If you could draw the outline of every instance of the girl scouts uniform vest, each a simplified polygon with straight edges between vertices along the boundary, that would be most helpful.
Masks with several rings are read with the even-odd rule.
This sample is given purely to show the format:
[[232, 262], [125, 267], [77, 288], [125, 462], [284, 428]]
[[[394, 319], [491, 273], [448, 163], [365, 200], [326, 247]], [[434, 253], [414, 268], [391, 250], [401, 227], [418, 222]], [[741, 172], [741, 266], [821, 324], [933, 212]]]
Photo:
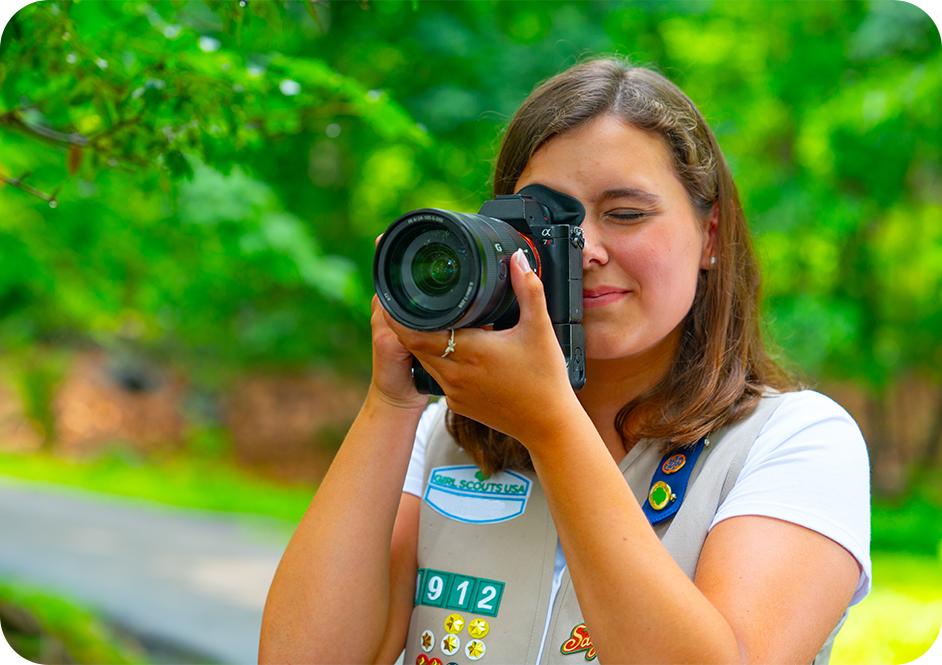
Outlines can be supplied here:
[[[444, 409], [429, 434], [417, 553], [418, 569], [415, 601], [405, 650], [404, 665], [492, 664], [536, 664], [543, 636], [554, 571], [557, 533], [536, 474], [531, 471], [502, 471], [486, 477], [447, 432]], [[653, 441], [641, 440], [618, 465], [661, 541], [678, 565], [692, 579], [711, 520], [736, 481], [749, 450], [761, 428], [780, 403], [779, 393], [765, 396], [749, 417], [716, 433], [689, 451], [663, 457]], [[596, 652], [583, 618], [567, 568], [554, 603], [539, 665], [575, 665], [596, 659]], [[826, 665], [833, 641], [846, 616], [846, 611], [814, 660], [814, 665]]]

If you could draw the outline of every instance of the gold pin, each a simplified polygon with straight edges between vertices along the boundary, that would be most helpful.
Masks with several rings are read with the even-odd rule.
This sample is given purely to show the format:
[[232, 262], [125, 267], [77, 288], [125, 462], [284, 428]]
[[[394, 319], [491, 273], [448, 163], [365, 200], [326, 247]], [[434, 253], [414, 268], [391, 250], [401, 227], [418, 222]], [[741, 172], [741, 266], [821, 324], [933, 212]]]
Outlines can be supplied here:
[[654, 510], [662, 510], [670, 503], [676, 500], [676, 496], [669, 485], [663, 481], [658, 481], [652, 487], [649, 493], [648, 502]]
[[431, 631], [426, 629], [420, 636], [420, 645], [423, 651], [427, 653], [431, 651], [435, 644], [435, 640], [434, 635]]
[[475, 661], [483, 657], [486, 651], [486, 646], [484, 642], [480, 640], [475, 639], [468, 642], [465, 648], [465, 654], [470, 660]]
[[455, 634], [448, 634], [442, 638], [440, 645], [442, 651], [445, 655], [450, 656], [458, 652], [460, 648], [460, 640]]
[[461, 614], [454, 613], [447, 616], [444, 621], [444, 628], [447, 633], [454, 634], [460, 634], [465, 626], [465, 621]]
[[490, 629], [489, 624], [484, 618], [476, 618], [471, 620], [468, 626], [468, 633], [473, 638], [482, 639], [488, 635]]

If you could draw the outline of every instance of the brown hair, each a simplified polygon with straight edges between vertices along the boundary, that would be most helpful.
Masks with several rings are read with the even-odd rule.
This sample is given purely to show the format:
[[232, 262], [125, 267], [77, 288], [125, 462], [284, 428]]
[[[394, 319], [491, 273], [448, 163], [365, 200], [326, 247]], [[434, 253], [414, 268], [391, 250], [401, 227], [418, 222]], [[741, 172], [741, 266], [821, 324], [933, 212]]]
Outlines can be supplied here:
[[[661, 439], [665, 452], [683, 448], [710, 432], [747, 416], [768, 387], [783, 391], [797, 389], [796, 382], [768, 356], [763, 344], [760, 327], [760, 277], [747, 225], [732, 176], [714, 136], [697, 108], [677, 86], [656, 72], [614, 58], [602, 58], [581, 63], [549, 79], [532, 92], [514, 116], [503, 138], [494, 173], [494, 194], [513, 194], [518, 178], [534, 153], [550, 139], [607, 113], [638, 128], [660, 136], [671, 153], [674, 168], [695, 209], [705, 216], [718, 206], [718, 223], [714, 247], [717, 264], [699, 273], [694, 302], [683, 323], [683, 331], [677, 354], [668, 373], [650, 390], [625, 404], [615, 418], [615, 427], [624, 442], [632, 444], [643, 438]], [[487, 473], [506, 468], [533, 468], [527, 450], [517, 441], [464, 416], [448, 412], [448, 431]]]

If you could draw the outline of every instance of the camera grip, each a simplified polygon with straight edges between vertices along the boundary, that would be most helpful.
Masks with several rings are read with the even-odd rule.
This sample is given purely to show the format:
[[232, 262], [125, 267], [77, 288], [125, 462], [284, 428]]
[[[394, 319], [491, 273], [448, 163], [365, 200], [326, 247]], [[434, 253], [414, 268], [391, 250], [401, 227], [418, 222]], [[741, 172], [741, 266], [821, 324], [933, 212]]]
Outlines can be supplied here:
[[412, 363], [412, 375], [417, 391], [422, 394], [444, 396], [444, 392], [442, 388], [426, 370], [421, 364], [417, 358], [413, 356]]
[[570, 384], [574, 390], [579, 390], [584, 387], [586, 380], [585, 355], [585, 343], [584, 328], [581, 323], [553, 324], [554, 331], [563, 353], [566, 363]]

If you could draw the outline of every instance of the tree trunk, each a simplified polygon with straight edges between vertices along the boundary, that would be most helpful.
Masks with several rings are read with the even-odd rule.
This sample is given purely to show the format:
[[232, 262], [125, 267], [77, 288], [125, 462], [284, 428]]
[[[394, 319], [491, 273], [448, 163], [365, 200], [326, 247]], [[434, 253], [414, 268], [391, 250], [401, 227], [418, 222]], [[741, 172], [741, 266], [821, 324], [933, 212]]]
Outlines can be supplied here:
[[921, 448], [920, 453], [914, 461], [912, 467], [912, 483], [918, 484], [941, 463], [940, 456], [942, 449], [942, 386], [936, 392], [934, 407], [932, 411], [932, 419], [928, 429], [924, 445]]
[[868, 394], [866, 404], [867, 419], [869, 427], [870, 450], [874, 493], [889, 498], [899, 496], [906, 489], [907, 481], [903, 457], [899, 446], [889, 434], [887, 405], [885, 390]]

